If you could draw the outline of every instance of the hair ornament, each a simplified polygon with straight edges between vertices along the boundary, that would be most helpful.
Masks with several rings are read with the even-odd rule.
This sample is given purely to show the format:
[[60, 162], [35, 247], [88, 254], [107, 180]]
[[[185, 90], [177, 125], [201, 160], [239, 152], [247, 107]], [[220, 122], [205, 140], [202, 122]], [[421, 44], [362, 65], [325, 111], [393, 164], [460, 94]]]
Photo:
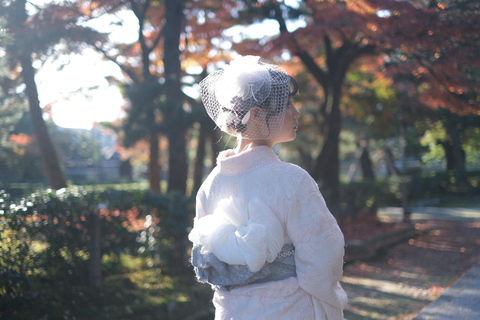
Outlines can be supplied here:
[[235, 98], [239, 98], [244, 101], [253, 98], [256, 103], [260, 104], [267, 98], [270, 93], [271, 87], [271, 83], [270, 74], [264, 66], [259, 64], [259, 57], [253, 56], [240, 56], [232, 60], [230, 64], [224, 67], [223, 72], [216, 85], [215, 92], [216, 97], [221, 106], [228, 109], [232, 109], [232, 104], [234, 104]]
[[250, 118], [251, 114], [251, 110], [249, 110], [244, 116], [241, 122], [244, 125], [246, 125], [248, 122]]

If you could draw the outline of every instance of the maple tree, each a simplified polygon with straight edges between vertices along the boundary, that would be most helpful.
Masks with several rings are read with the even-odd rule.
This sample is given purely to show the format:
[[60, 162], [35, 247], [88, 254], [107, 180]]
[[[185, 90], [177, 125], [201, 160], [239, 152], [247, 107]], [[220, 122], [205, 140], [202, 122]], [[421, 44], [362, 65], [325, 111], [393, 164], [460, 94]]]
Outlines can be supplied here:
[[[478, 105], [477, 82], [478, 63], [474, 61], [478, 32], [478, 7], [470, 1], [447, 2], [425, 1], [380, 1], [358, 0], [345, 2], [339, 1], [176, 1], [77, 1], [71, 7], [77, 18], [82, 16], [83, 26], [94, 20], [127, 12], [133, 13], [138, 23], [138, 40], [128, 43], [99, 38], [89, 42], [108, 59], [117, 63], [127, 77], [127, 81], [121, 83], [130, 102], [123, 128], [127, 145], [143, 139], [150, 140], [149, 178], [151, 189], [159, 193], [159, 134], [169, 139], [169, 188], [184, 192], [188, 166], [186, 154], [188, 130], [194, 122], [199, 122], [195, 181], [200, 181], [205, 142], [208, 137], [202, 127], [213, 127], [199, 103], [182, 92], [180, 86], [192, 86], [206, 75], [208, 68], [218, 68], [235, 53], [262, 55], [284, 65], [292, 75], [300, 75], [302, 69], [307, 70], [317, 87], [309, 100], [309, 104], [319, 98], [317, 112], [311, 116], [312, 126], [322, 137], [318, 152], [300, 152], [303, 160], [314, 178], [322, 181], [334, 198], [338, 198], [339, 176], [339, 136], [347, 109], [343, 101], [345, 77], [351, 68], [358, 67], [360, 59], [366, 56], [376, 56], [372, 63], [377, 65], [379, 71], [393, 79], [398, 75], [407, 74], [411, 85], [404, 85], [410, 92], [399, 92], [399, 96], [410, 96], [409, 101], [418, 100], [431, 108], [445, 107], [457, 112], [476, 112]], [[244, 36], [236, 34], [229, 38], [224, 31], [239, 25], [250, 25], [271, 19], [278, 23], [278, 33], [275, 37], [250, 40]], [[293, 29], [288, 27], [290, 21], [303, 21]], [[391, 86], [398, 91], [402, 90], [394, 79]], [[114, 24], [123, 24], [121, 20], [109, 21]], [[60, 7], [58, 15], [65, 9]]]
[[[150, 189], [155, 192], [160, 192], [159, 181], [160, 181], [159, 160], [163, 158], [159, 153], [159, 135], [168, 138], [168, 164], [164, 163], [160, 165], [168, 168], [168, 189], [186, 193], [186, 185], [188, 170], [186, 150], [189, 137], [188, 130], [195, 121], [199, 124], [197, 132], [198, 138], [193, 191], [197, 189], [203, 177], [203, 165], [205, 154], [205, 141], [210, 140], [214, 150], [217, 149], [214, 144], [216, 133], [211, 130], [212, 126], [205, 111], [198, 101], [188, 96], [181, 90], [182, 86], [194, 86], [204, 75], [209, 64], [224, 60], [229, 56], [220, 52], [212, 58], [207, 57], [214, 49], [214, 42], [220, 38], [222, 29], [217, 28], [219, 23], [225, 28], [236, 23], [230, 14], [235, 5], [223, 5], [217, 1], [115, 1], [78, 1], [81, 15], [92, 21], [120, 13], [132, 12], [138, 23], [138, 39], [130, 43], [109, 41], [90, 43], [109, 60], [117, 64], [128, 78], [120, 83], [130, 104], [126, 109], [127, 115], [121, 126], [126, 147], [147, 138], [150, 146], [149, 173]], [[122, 18], [114, 20], [119, 24], [123, 23]], [[193, 81], [187, 79], [194, 77]]]
[[[318, 108], [318, 117], [314, 118], [323, 135], [323, 144], [312, 165], [311, 175], [326, 185], [334, 203], [339, 199], [339, 136], [343, 118], [342, 109], [343, 83], [348, 70], [362, 57], [372, 55], [380, 57], [378, 62], [392, 78], [395, 74], [411, 74], [416, 81], [406, 88], [414, 88], [407, 92], [399, 92], [399, 96], [406, 95], [417, 98], [424, 104], [432, 108], [444, 107], [460, 113], [479, 112], [478, 59], [479, 13], [479, 4], [474, 1], [380, 1], [359, 0], [349, 1], [307, 1], [297, 1], [295, 6], [282, 1], [244, 1], [242, 16], [253, 21], [274, 20], [278, 22], [279, 33], [268, 41], [264, 39], [258, 40], [239, 41], [233, 45], [233, 49], [244, 54], [252, 53], [285, 61], [281, 58], [287, 50], [293, 58], [292, 63], [301, 62], [322, 89], [321, 101]], [[292, 31], [287, 28], [287, 21], [300, 18], [306, 23]]]
[[[403, 80], [395, 84], [404, 100], [416, 101], [438, 112], [429, 113], [430, 122], [442, 121], [449, 132], [449, 139], [439, 143], [444, 147], [447, 166], [447, 171], [452, 170], [458, 184], [463, 187], [468, 186], [466, 173], [465, 152], [462, 148], [462, 137], [460, 133], [465, 127], [466, 121], [461, 121], [459, 116], [480, 114], [479, 65], [478, 57], [479, 49], [479, 40], [480, 4], [474, 1], [428, 1], [423, 6], [417, 5], [417, 12], [408, 20], [403, 16], [398, 17], [398, 23], [404, 25], [404, 29], [399, 29], [396, 25], [391, 25], [390, 32], [392, 39], [403, 40], [399, 45], [400, 49], [396, 52], [386, 51], [389, 55], [385, 60], [385, 67], [386, 73]], [[395, 39], [394, 34], [400, 35]], [[475, 124], [469, 122], [470, 126]]]
[[[143, 139], [147, 139], [150, 146], [149, 172], [150, 190], [159, 193], [160, 172], [159, 135], [168, 138], [168, 164], [161, 165], [168, 168], [168, 191], [177, 190], [185, 195], [188, 170], [187, 147], [187, 132], [193, 123], [203, 117], [197, 101], [182, 92], [183, 78], [187, 74], [186, 69], [197, 66], [200, 61], [201, 43], [208, 45], [205, 41], [195, 39], [188, 36], [189, 32], [184, 15], [190, 2], [178, 1], [147, 1], [139, 2], [133, 1], [79, 1], [84, 16], [91, 20], [104, 16], [112, 16], [119, 12], [132, 12], [138, 23], [138, 39], [130, 43], [110, 41], [91, 44], [108, 59], [116, 63], [128, 78], [122, 84], [130, 104], [126, 110], [128, 115], [121, 126], [126, 146], [131, 146]], [[185, 109], [185, 103], [190, 106]]]

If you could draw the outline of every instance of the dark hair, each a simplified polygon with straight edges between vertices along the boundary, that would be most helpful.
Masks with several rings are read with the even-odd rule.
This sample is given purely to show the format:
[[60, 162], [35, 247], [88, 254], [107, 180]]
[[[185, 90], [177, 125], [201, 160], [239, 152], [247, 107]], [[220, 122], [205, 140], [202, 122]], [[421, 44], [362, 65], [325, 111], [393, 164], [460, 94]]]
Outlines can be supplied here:
[[[283, 112], [283, 110], [287, 107], [288, 103], [288, 100], [292, 97], [297, 94], [298, 90], [298, 84], [294, 78], [288, 75], [287, 75], [289, 79], [288, 83], [285, 85], [288, 86], [289, 91], [289, 95], [284, 97], [283, 96], [279, 97], [275, 97], [269, 96], [264, 103], [267, 108], [270, 103], [271, 103], [271, 99], [276, 99], [281, 100], [276, 102], [276, 107], [269, 111], [267, 115], [266, 122], [267, 120], [267, 127], [268, 125], [268, 119], [273, 116], [275, 116]], [[276, 71], [271, 70], [270, 72], [274, 72], [279, 73]]]
[[291, 97], [295, 96], [298, 92], [298, 84], [297, 82], [293, 77], [289, 76], [290, 80], [291, 88], [290, 97]]
[[222, 107], [222, 112], [224, 112], [227, 114], [226, 123], [227, 129], [230, 131], [238, 132], [240, 133], [245, 131], [246, 129], [246, 124], [242, 124], [243, 116], [236, 112], [237, 106], [240, 102], [239, 103], [240, 98], [236, 97], [232, 100], [235, 101], [232, 109], [229, 109]]

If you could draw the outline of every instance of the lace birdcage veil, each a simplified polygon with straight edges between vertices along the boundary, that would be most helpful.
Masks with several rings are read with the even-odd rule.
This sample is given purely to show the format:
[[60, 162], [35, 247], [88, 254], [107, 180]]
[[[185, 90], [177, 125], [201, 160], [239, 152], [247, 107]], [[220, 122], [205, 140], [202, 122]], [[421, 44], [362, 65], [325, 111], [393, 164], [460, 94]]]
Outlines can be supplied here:
[[270, 138], [280, 133], [282, 129], [286, 107], [291, 93], [290, 88], [291, 77], [280, 67], [260, 61], [260, 57], [252, 56], [239, 56], [222, 69], [212, 73], [200, 82], [202, 101], [208, 114], [222, 131], [235, 136], [241, 135], [242, 138], [254, 140]]

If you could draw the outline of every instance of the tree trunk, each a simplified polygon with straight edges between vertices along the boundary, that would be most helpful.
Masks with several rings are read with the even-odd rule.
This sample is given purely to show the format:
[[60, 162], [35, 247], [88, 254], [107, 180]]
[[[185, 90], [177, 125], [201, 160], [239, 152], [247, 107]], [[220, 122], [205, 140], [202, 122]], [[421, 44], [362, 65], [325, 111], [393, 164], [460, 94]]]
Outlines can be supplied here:
[[353, 178], [357, 169], [358, 165], [360, 166], [362, 173], [363, 178], [372, 180], [375, 178], [374, 174], [373, 165], [371, 160], [369, 154], [368, 148], [366, 144], [366, 141], [362, 140], [362, 141], [357, 147], [355, 155], [354, 162], [350, 166], [347, 177], [347, 183], [349, 183]]
[[361, 153], [359, 161], [360, 161], [360, 165], [364, 179], [369, 179], [373, 180], [375, 177], [373, 166], [369, 153], [369, 151], [367, 145], [364, 145]]
[[218, 132], [219, 131], [213, 130], [211, 131], [210, 132], [210, 140], [212, 152], [212, 165], [215, 166], [216, 160], [220, 152], [219, 145], [220, 138]]
[[203, 181], [204, 164], [206, 153], [206, 148], [205, 148], [207, 137], [210, 131], [204, 123], [200, 123], [200, 127], [198, 139], [196, 157], [195, 161], [194, 176], [194, 184], [192, 194], [196, 194], [198, 191]]
[[457, 184], [464, 186], [468, 186], [466, 168], [466, 161], [465, 152], [462, 148], [459, 131], [459, 116], [449, 112], [448, 117], [444, 121], [445, 128], [447, 133], [447, 138], [444, 140], [437, 140], [437, 144], [442, 146], [445, 152], [446, 168], [447, 172], [453, 172]]
[[442, 146], [443, 149], [445, 154], [446, 168], [447, 171], [453, 171], [455, 168], [455, 158], [453, 152], [453, 147], [451, 141], [447, 140], [437, 140], [437, 144]]
[[186, 147], [185, 128], [179, 128], [177, 132], [171, 131], [169, 135], [169, 168], [168, 187], [168, 191], [177, 191], [185, 195], [186, 191], [187, 172]]
[[342, 119], [339, 107], [341, 95], [341, 83], [336, 84], [330, 83], [325, 91], [325, 101], [322, 107], [324, 118], [323, 128], [324, 142], [323, 146], [315, 162], [314, 168], [311, 176], [316, 180], [321, 180], [324, 185], [326, 193], [332, 205], [338, 204], [340, 193], [340, 181], [339, 177], [340, 173], [339, 144]]
[[[300, 47], [294, 38], [290, 36], [291, 51], [300, 58], [305, 67], [323, 89], [325, 97], [325, 99], [320, 108], [320, 112], [323, 116], [322, 130], [324, 137], [324, 144], [316, 160], [311, 175], [316, 180], [321, 180], [324, 184], [330, 203], [334, 206], [338, 205], [340, 194], [340, 178], [339, 139], [342, 123], [342, 118], [340, 108], [340, 103], [342, 95], [342, 87], [348, 68], [355, 60], [364, 55], [374, 53], [374, 47], [370, 45], [363, 46], [358, 43], [353, 43], [346, 41], [339, 48], [333, 48], [329, 36], [325, 34], [324, 39], [326, 58], [326, 69], [321, 69], [311, 55]], [[287, 28], [281, 28], [281, 32], [288, 33]]]
[[[283, 12], [278, 3], [273, 10], [268, 10], [267, 18], [274, 18], [279, 24], [280, 33], [285, 36], [285, 43], [293, 54], [299, 57], [307, 70], [324, 90], [325, 100], [321, 107], [320, 113], [324, 116], [322, 125], [324, 133], [324, 144], [316, 160], [311, 173], [315, 180], [322, 180], [326, 187], [332, 205], [338, 205], [340, 194], [340, 184], [339, 177], [340, 173], [339, 144], [339, 137], [342, 123], [342, 119], [340, 110], [341, 90], [346, 73], [349, 67], [355, 60], [364, 55], [375, 53], [375, 46], [369, 44], [365, 45], [353, 39], [349, 40], [345, 38], [343, 43], [340, 47], [333, 49], [328, 33], [323, 36], [324, 43], [325, 59], [326, 63], [325, 70], [320, 67], [312, 56], [301, 45], [293, 35], [289, 33], [284, 17]], [[315, 8], [307, 3], [306, 5], [312, 9], [312, 16], [315, 17]]]
[[150, 191], [159, 194], [161, 193], [160, 182], [161, 178], [159, 162], [159, 139], [158, 134], [153, 129], [149, 137], [149, 154], [148, 173], [149, 187]]
[[406, 154], [407, 138], [406, 140], [407, 132], [407, 123], [403, 120], [400, 125], [401, 145], [402, 172], [401, 188], [402, 198], [403, 218], [403, 222], [410, 223], [410, 218], [411, 212], [409, 206], [408, 196], [407, 175], [407, 167]]
[[101, 265], [101, 239], [100, 220], [97, 214], [91, 212], [88, 216], [88, 231], [90, 239], [89, 247], [89, 251], [90, 255], [89, 262], [88, 283], [90, 287], [96, 288], [100, 288], [102, 284]]
[[310, 148], [306, 148], [298, 145], [297, 144], [296, 149], [299, 154], [301, 166], [303, 168], [308, 172], [312, 172], [313, 170], [313, 161], [312, 157], [310, 153], [311, 152]]
[[175, 190], [185, 194], [186, 190], [187, 173], [186, 136], [187, 125], [186, 121], [185, 112], [183, 109], [183, 97], [180, 80], [181, 73], [179, 43], [182, 28], [183, 14], [183, 0], [166, 0], [166, 17], [164, 47], [165, 83], [167, 99], [166, 113], [167, 129], [167, 133], [169, 140], [169, 166], [168, 189], [170, 191]]
[[57, 190], [68, 186], [60, 165], [57, 154], [52, 142], [42, 115], [42, 110], [39, 103], [37, 87], [35, 81], [35, 71], [32, 65], [30, 54], [27, 52], [22, 52], [19, 57], [22, 68], [22, 73], [23, 80], [26, 86], [26, 93], [29, 103], [29, 108], [35, 133], [39, 147], [42, 159], [46, 177], [48, 178], [51, 188]]
[[45, 174], [51, 187], [56, 190], [66, 187], [67, 184], [57, 156], [57, 153], [53, 145], [42, 115], [42, 110], [39, 103], [37, 87], [35, 81], [35, 70], [32, 65], [30, 43], [24, 39], [30, 34], [24, 25], [28, 18], [26, 7], [26, 0], [19, 0], [11, 3], [11, 13], [7, 23], [7, 27], [15, 32], [14, 38], [15, 42], [9, 50], [13, 49], [11, 55], [19, 60], [22, 68], [21, 75], [26, 86], [25, 90], [29, 103], [29, 109], [34, 130], [41, 154]]
[[387, 169], [387, 172], [388, 176], [395, 176], [399, 175], [398, 169], [395, 166], [395, 160], [392, 152], [389, 147], [385, 147], [384, 152]]
[[463, 149], [461, 144], [460, 137], [458, 129], [458, 116], [455, 115], [448, 120], [447, 126], [447, 130], [450, 136], [451, 140], [451, 154], [453, 162], [453, 168], [456, 180], [459, 185], [465, 186], [468, 184], [467, 179], [466, 168], [466, 164], [465, 153]]

